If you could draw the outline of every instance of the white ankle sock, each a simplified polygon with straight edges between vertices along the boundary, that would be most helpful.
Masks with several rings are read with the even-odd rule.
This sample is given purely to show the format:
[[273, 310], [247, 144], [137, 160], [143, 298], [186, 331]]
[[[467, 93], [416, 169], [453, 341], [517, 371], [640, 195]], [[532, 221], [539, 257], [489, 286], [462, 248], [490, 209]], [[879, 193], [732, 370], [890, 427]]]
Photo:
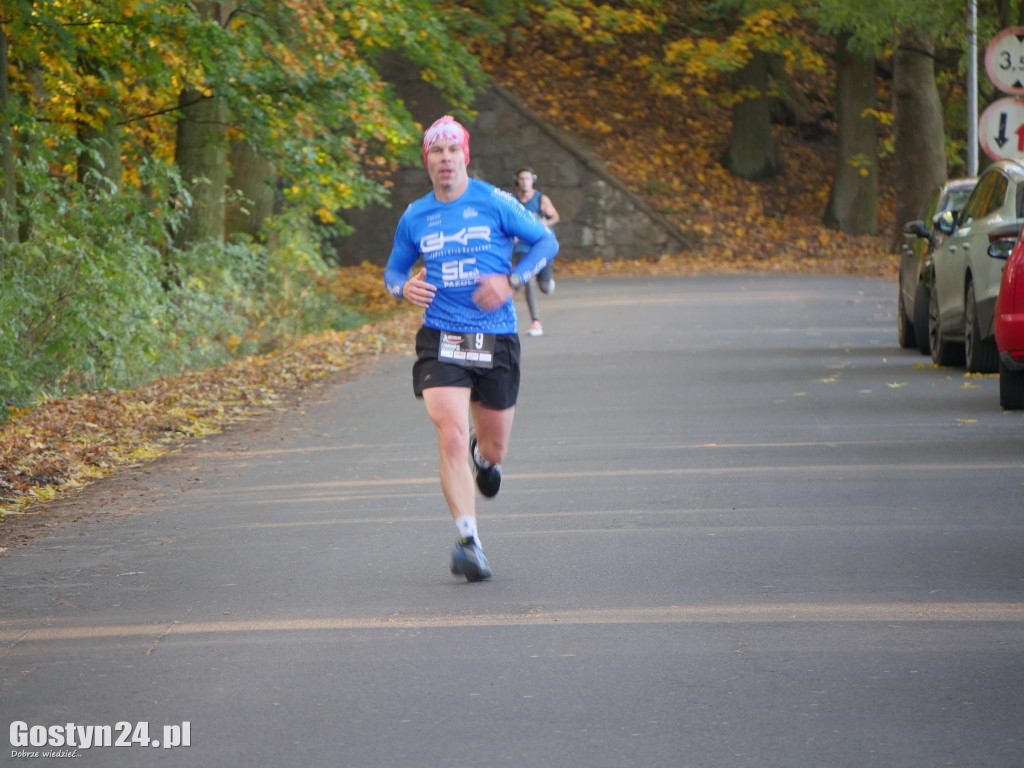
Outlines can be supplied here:
[[482, 456], [479, 451], [478, 445], [474, 447], [474, 461], [480, 469], [487, 469], [493, 465]]
[[457, 529], [461, 538], [474, 538], [479, 545], [479, 538], [476, 523], [476, 517], [469, 515], [465, 515], [457, 518], [455, 521]]

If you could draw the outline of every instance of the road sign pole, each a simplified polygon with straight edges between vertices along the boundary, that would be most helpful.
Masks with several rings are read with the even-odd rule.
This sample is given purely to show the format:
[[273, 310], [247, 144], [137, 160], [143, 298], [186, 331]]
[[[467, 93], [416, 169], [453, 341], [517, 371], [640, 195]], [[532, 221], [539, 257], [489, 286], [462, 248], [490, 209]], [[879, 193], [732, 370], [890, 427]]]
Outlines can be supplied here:
[[968, 117], [967, 115], [968, 176], [976, 178], [978, 171], [978, 89], [977, 60], [978, 56], [977, 41], [977, 5], [976, 0], [969, 0], [969, 71], [967, 95]]

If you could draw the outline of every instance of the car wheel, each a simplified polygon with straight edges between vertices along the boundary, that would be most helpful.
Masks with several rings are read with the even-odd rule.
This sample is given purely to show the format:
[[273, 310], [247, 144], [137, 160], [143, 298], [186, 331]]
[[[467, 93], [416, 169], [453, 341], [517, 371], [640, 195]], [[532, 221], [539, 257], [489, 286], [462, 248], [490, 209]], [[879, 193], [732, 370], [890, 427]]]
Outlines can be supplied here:
[[930, 342], [928, 330], [928, 302], [929, 298], [926, 284], [922, 281], [918, 283], [915, 295], [914, 310], [914, 323], [916, 339], [920, 352], [925, 355], [930, 354]]
[[945, 366], [959, 365], [963, 363], [963, 345], [945, 340], [941, 328], [939, 317], [939, 309], [937, 293], [934, 286], [929, 293], [928, 312], [928, 321], [930, 352], [933, 361], [936, 365]]
[[900, 347], [905, 349], [915, 347], [917, 343], [915, 336], [915, 328], [906, 311], [902, 288], [900, 286], [898, 298], [898, 312], [897, 323], [898, 339]]
[[964, 330], [965, 363], [968, 373], [991, 373], [997, 371], [998, 359], [998, 351], [993, 339], [986, 340], [981, 338], [981, 330], [978, 320], [974, 284], [969, 282], [966, 292]]

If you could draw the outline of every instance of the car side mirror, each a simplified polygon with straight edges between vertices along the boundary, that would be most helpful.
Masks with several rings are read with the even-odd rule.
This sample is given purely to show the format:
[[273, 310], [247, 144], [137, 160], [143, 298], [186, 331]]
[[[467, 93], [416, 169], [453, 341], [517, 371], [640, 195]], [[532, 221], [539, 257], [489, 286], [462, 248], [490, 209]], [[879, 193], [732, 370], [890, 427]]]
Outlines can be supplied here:
[[915, 220], [906, 223], [903, 229], [903, 234], [909, 237], [923, 238], [926, 239], [930, 238], [930, 234], [926, 228], [922, 220]]
[[937, 217], [936, 226], [940, 232], [947, 235], [952, 234], [955, 230], [958, 216], [952, 212], [947, 210], [942, 213]]
[[987, 251], [988, 255], [993, 258], [1005, 260], [1009, 257], [1015, 246], [1014, 240], [1005, 239], [999, 240], [990, 244]]

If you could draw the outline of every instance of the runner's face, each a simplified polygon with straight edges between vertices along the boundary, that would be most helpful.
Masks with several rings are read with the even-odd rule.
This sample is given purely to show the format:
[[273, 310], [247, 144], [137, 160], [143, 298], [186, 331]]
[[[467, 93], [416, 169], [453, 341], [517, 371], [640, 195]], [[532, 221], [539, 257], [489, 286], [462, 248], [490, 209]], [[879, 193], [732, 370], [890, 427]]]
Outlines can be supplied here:
[[533, 174], [527, 170], [519, 173], [517, 178], [519, 189], [524, 192], [529, 192], [533, 187]]
[[455, 190], [468, 179], [465, 156], [461, 144], [455, 141], [446, 139], [440, 139], [429, 148], [427, 155], [427, 171], [432, 183], [436, 189], [447, 191]]

